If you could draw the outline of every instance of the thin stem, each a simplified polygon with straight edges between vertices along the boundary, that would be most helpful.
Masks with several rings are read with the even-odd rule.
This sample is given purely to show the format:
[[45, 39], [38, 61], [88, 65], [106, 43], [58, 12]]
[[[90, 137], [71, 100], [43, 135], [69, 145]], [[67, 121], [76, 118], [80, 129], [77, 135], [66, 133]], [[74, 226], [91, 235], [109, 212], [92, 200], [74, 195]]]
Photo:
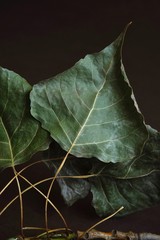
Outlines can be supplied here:
[[16, 175], [17, 176], [24, 171], [33, 166], [36, 164], [43, 163], [48, 161], [55, 160], [56, 161], [57, 160], [61, 160], [64, 158], [62, 157], [56, 157], [58, 158], [43, 159], [32, 163], [26, 166], [18, 172], [17, 173], [15, 176], [14, 174], [14, 176], [5, 186], [0, 192], [0, 195], [5, 191], [16, 178]]
[[[53, 230], [48, 229], [48, 231], [49, 235], [51, 233], [63, 232], [61, 231], [65, 232], [66, 230], [66, 228], [59, 228], [55, 229], [51, 229]], [[46, 235], [48, 233], [45, 232], [41, 234], [36, 237], [40, 238]], [[72, 232], [71, 228], [70, 230], [69, 228], [68, 231]], [[61, 238], [60, 237], [60, 239], [61, 239]]]
[[[50, 181], [54, 178], [52, 177], [48, 178], [47, 178], [33, 184], [31, 184], [31, 186], [27, 188], [22, 191], [22, 195], [26, 192], [33, 188], [34, 187], [40, 184], [45, 182]], [[76, 178], [74, 179], [79, 178], [77, 179], [82, 178], [84, 178], [82, 179], [93, 177], [97, 175], [94, 174], [89, 175], [75, 176], [57, 176], [57, 178]], [[2, 210], [0, 213], [1, 216], [7, 209], [19, 196], [18, 194], [17, 196], [10, 201]], [[19, 175], [20, 173], [21, 172], [16, 173]], [[15, 175], [14, 178], [15, 180]]]
[[[0, 213], [1, 216], [7, 208], [19, 197], [20, 197], [20, 195], [22, 200], [22, 195], [29, 190], [33, 188], [43, 196], [50, 204], [58, 214], [61, 218], [67, 230], [68, 228], [67, 224], [63, 216], [53, 203], [52, 203], [50, 199], [47, 199], [46, 195], [37, 188], [36, 185], [40, 185], [39, 184], [49, 180], [53, 180], [51, 179], [53, 178], [45, 179], [37, 183], [33, 184], [30, 181], [20, 174], [19, 173], [19, 177], [20, 177], [26, 181], [26, 182], [31, 186], [26, 189], [22, 191], [21, 192], [21, 196], [20, 194], [10, 201], [3, 209]], [[23, 219], [22, 216], [21, 219]], [[23, 209], [22, 207], [21, 210]]]
[[24, 219], [24, 215], [23, 204], [22, 193], [20, 184], [16, 169], [15, 168], [13, 165], [13, 171], [15, 175], [15, 177], [17, 184], [19, 194], [20, 208], [20, 221], [21, 231], [21, 235], [24, 236], [23, 231]]
[[[34, 184], [30, 184], [30, 187], [27, 188], [22, 191], [22, 195], [26, 192], [38, 185], [47, 181], [52, 180], [52, 178], [47, 178], [49, 179], [45, 179], [38, 182]], [[15, 200], [19, 198], [19, 195], [18, 195], [10, 201], [2, 210], [0, 213], [1, 216], [7, 209]], [[39, 191], [40, 193], [40, 190]]]
[[42, 192], [28, 180], [28, 179], [21, 175], [18, 175], [23, 179], [33, 188], [38, 192], [48, 201], [58, 214], [61, 218], [66, 228], [68, 228], [67, 224], [63, 216], [56, 206], [52, 203], [50, 199], [49, 200], [43, 192]]
[[87, 235], [85, 234], [89, 232], [97, 226], [105, 221], [106, 221], [114, 216], [123, 209], [124, 209], [123, 205], [122, 207], [117, 210], [117, 211], [112, 214], [101, 220], [95, 224], [91, 226], [91, 227], [81, 234], [79, 234], [79, 238], [83, 238], [83, 236]]
[[[58, 240], [63, 239], [65, 240], [65, 237], [64, 232], [65, 234], [66, 228], [57, 228], [55, 229], [50, 229], [49, 228], [48, 233], [53, 235], [53, 238], [52, 239]], [[46, 233], [47, 235], [46, 230], [45, 228], [33, 227], [25, 227], [22, 229], [27, 230], [32, 230], [45, 231], [45, 232], [42, 233], [33, 237], [23, 239], [26, 240], [32, 240], [30, 239], [36, 240], [41, 239], [43, 239], [41, 238], [46, 239]], [[76, 235], [77, 234], [73, 233], [71, 229], [68, 229], [69, 233], [70, 231], [72, 235], [74, 238]], [[58, 235], [55, 239], [55, 237], [58, 232]], [[47, 238], [47, 239], [51, 239], [52, 238]], [[66, 239], [66, 240], [68, 239], [69, 240], [69, 238]], [[71, 239], [73, 239], [72, 237]], [[64, 235], [64, 238], [63, 236]]]
[[0, 192], [0, 195], [6, 190], [15, 179], [16, 177], [16, 175], [14, 175], [14, 176], [5, 186]]
[[48, 233], [48, 200], [50, 196], [51, 191], [56, 178], [57, 178], [58, 175], [64, 165], [66, 161], [72, 148], [72, 146], [70, 150], [70, 151], [68, 151], [60, 165], [55, 174], [55, 176], [54, 176], [52, 181], [48, 190], [47, 196], [45, 204], [45, 220], [46, 230]]

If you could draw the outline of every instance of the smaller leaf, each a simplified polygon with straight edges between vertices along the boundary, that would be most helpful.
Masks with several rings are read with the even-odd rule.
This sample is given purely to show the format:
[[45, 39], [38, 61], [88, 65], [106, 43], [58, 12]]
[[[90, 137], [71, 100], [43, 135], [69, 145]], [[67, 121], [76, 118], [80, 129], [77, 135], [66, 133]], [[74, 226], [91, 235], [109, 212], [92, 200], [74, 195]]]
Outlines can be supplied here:
[[92, 203], [98, 215], [104, 216], [111, 213], [119, 207], [123, 205], [124, 207], [124, 211], [119, 213], [120, 215], [132, 213], [132, 212], [146, 208], [159, 203], [160, 201], [160, 137], [160, 133], [148, 126], [149, 138], [145, 146], [143, 151], [139, 157], [133, 159], [125, 163], [107, 164], [100, 163], [99, 161], [95, 161], [92, 168], [91, 173], [96, 173], [99, 175], [95, 178], [89, 179], [91, 186], [91, 190], [93, 195], [93, 199]]
[[33, 154], [39, 151], [44, 150], [48, 148], [50, 142], [50, 138], [48, 132], [42, 129], [39, 122], [30, 115], [30, 109], [29, 94], [32, 88], [26, 80], [17, 74], [4, 68], [0, 68], [0, 97], [1, 95], [0, 104], [0, 167], [3, 168], [20, 164], [29, 160]]
[[[98, 215], [103, 216], [110, 214], [123, 205], [125, 209], [119, 213], [119, 216], [125, 215], [154, 205], [160, 203], [160, 133], [148, 126], [146, 126], [149, 134], [149, 138], [144, 147], [143, 152], [137, 157], [122, 163], [104, 163], [95, 158], [89, 159], [78, 159], [72, 158], [68, 159], [60, 173], [62, 175], [70, 176], [75, 175], [84, 175], [95, 174], [94, 177], [86, 179], [72, 179], [66, 178], [58, 180], [61, 188], [61, 192], [64, 199], [68, 205], [72, 205], [76, 201], [80, 199], [82, 194], [83, 198], [91, 190], [93, 197], [92, 204]], [[55, 161], [52, 163], [48, 162], [52, 169], [56, 170], [60, 163]], [[82, 186], [87, 184], [87, 192]]]
[[[81, 158], [81, 164], [78, 158], [76, 161], [74, 157], [74, 159], [67, 159], [67, 161], [60, 172], [57, 179], [58, 182], [61, 190], [61, 193], [66, 204], [69, 206], [73, 205], [76, 201], [85, 197], [88, 195], [90, 188], [90, 184], [85, 180], [81, 178], [70, 178], [70, 176], [78, 176], [80, 177], [82, 175], [81, 170], [85, 170], [85, 172], [87, 171], [88, 167], [86, 164], [86, 160], [83, 164], [86, 166], [82, 165], [82, 160]], [[55, 160], [53, 161], [48, 162], [48, 165], [51, 170], [53, 169], [54, 173], [55, 173], [58, 168], [60, 164], [60, 160], [56, 161]], [[65, 178], [63, 177], [64, 175], [65, 177]]]

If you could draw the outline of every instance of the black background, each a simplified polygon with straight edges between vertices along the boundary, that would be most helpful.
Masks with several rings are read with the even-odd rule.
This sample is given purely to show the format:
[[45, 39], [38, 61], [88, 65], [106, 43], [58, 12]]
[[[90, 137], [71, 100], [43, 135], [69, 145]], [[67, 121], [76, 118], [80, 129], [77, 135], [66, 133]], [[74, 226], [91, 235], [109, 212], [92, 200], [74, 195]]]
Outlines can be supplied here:
[[[160, 5], [158, 0], [146, 1], [129, 0], [95, 1], [51, 1], [47, 0], [43, 1], [4, 1], [0, 2], [0, 65], [16, 72], [22, 76], [31, 84], [33, 84], [57, 74], [71, 67], [74, 63], [87, 54], [99, 51], [112, 42], [124, 28], [126, 24], [133, 21], [127, 33], [123, 50], [123, 62], [139, 106], [145, 118], [146, 123], [160, 131], [159, 97], [160, 79], [160, 63], [159, 59], [160, 53]], [[148, 231], [160, 233], [159, 221], [160, 213], [160, 206], [155, 207], [139, 212], [123, 218], [112, 219], [102, 224], [98, 229], [109, 231], [114, 228], [124, 231], [132, 230], [135, 231]], [[58, 192], [56, 192], [55, 202], [61, 207], [67, 222], [71, 228], [84, 230], [100, 219], [95, 213], [90, 204], [91, 196], [69, 208], [65, 206]], [[43, 200], [33, 190], [25, 197], [25, 225], [30, 226], [44, 226], [43, 212]], [[19, 209], [17, 200], [0, 218], [0, 239], [16, 234], [19, 230]], [[32, 178], [44, 177], [50, 174], [46, 168], [39, 166], [38, 171], [35, 166], [31, 171]], [[57, 215], [51, 213], [49, 216], [51, 227], [63, 226]], [[0, 205], [6, 205], [6, 200], [5, 195], [9, 199], [14, 191], [16, 192], [16, 187], [14, 184], [7, 193], [0, 197]], [[11, 170], [7, 170], [2, 173], [0, 183], [2, 187], [12, 175]]]

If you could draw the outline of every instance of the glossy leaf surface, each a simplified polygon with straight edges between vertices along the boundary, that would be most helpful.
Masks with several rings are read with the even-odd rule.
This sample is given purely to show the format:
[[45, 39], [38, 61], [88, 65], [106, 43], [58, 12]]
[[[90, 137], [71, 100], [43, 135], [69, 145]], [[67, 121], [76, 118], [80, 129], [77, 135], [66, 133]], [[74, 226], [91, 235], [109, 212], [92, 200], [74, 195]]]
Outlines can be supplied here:
[[31, 116], [30, 112], [29, 93], [32, 87], [22, 77], [15, 73], [4, 68], [0, 68], [0, 167], [3, 168], [20, 164], [30, 159], [33, 154], [41, 150], [47, 149], [50, 141], [49, 137], [47, 132], [41, 128], [39, 122]]

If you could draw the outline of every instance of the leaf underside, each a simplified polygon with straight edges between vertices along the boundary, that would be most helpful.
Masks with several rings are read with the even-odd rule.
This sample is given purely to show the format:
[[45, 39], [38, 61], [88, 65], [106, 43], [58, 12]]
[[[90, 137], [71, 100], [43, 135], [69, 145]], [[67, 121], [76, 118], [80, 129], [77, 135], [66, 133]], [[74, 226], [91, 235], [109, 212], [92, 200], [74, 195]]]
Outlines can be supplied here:
[[50, 141], [48, 134], [45, 130], [41, 128], [39, 122], [32, 117], [30, 113], [29, 93], [31, 90], [31, 86], [27, 82], [27, 81], [17, 74], [4, 68], [0, 68], [0, 97], [1, 95], [0, 104], [0, 167], [4, 168], [17, 165], [29, 160], [32, 155], [37, 152], [41, 150], [47, 149]]
[[100, 52], [95, 54], [89, 55], [79, 61], [70, 69], [52, 78], [35, 85], [31, 92], [31, 114], [42, 123], [43, 128], [47, 130], [51, 133], [52, 138], [56, 140], [64, 150], [68, 151], [77, 157], [83, 157], [88, 158], [95, 157], [104, 162], [123, 162], [133, 158], [141, 153], [144, 144], [148, 137], [148, 133], [144, 124], [143, 118], [138, 109], [130, 86], [123, 67], [121, 59], [121, 50], [125, 33], [125, 30], [117, 39], [117, 40]]

